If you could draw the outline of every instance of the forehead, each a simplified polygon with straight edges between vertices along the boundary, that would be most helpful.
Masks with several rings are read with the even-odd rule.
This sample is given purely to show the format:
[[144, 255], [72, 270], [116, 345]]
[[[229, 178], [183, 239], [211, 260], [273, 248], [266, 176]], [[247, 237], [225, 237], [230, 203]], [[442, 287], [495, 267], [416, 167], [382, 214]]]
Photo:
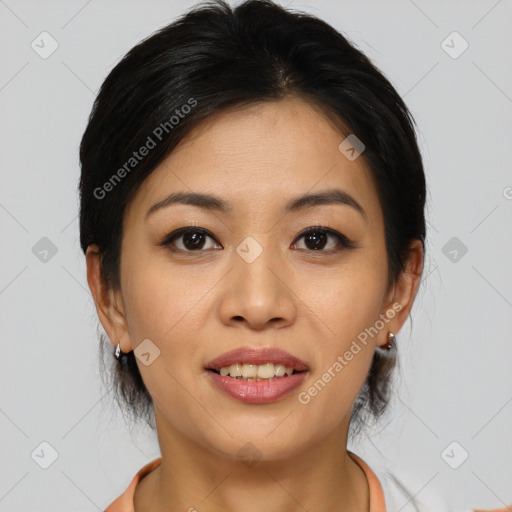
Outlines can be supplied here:
[[251, 214], [274, 208], [276, 202], [283, 204], [290, 198], [330, 188], [339, 188], [356, 198], [364, 207], [370, 216], [380, 216], [380, 207], [371, 174], [363, 157], [350, 161], [338, 148], [346, 136], [323, 112], [299, 98], [294, 97], [277, 102], [264, 102], [220, 112], [212, 115], [193, 129], [143, 183], [134, 199], [132, 209], [144, 211], [173, 191], [208, 193], [223, 197], [233, 205], [237, 212]]

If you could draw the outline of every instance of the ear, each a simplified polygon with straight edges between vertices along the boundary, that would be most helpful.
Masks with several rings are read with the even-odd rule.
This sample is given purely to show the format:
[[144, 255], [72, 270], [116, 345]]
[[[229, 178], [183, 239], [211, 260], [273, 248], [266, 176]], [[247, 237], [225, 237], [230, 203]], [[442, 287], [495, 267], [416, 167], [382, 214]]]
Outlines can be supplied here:
[[87, 248], [86, 255], [87, 277], [88, 284], [95, 302], [95, 305], [99, 319], [114, 347], [120, 342], [121, 350], [126, 353], [133, 349], [129, 336], [124, 309], [121, 297], [120, 292], [116, 292], [106, 286], [102, 274], [102, 263], [99, 248], [96, 244], [92, 244]]
[[385, 345], [388, 341], [388, 333], [391, 332], [396, 335], [400, 330], [408, 317], [413, 305], [420, 283], [424, 256], [422, 242], [416, 239], [411, 242], [409, 254], [405, 269], [400, 275], [397, 281], [390, 291], [385, 302], [385, 306], [382, 312], [389, 319], [385, 327], [379, 335], [378, 343], [380, 346]]

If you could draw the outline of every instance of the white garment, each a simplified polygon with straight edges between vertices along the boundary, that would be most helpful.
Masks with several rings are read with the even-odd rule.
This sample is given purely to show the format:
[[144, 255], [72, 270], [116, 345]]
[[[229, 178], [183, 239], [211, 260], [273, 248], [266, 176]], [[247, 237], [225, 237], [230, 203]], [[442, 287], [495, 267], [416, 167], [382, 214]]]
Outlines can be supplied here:
[[[446, 498], [442, 496], [431, 486], [423, 487], [425, 482], [421, 483], [420, 480], [410, 476], [397, 475], [378, 467], [371, 467], [381, 484], [384, 494], [387, 512], [475, 512], [472, 508], [459, 509], [455, 510], [449, 504]], [[413, 496], [415, 492], [418, 496]], [[421, 488], [420, 492], [416, 491]]]

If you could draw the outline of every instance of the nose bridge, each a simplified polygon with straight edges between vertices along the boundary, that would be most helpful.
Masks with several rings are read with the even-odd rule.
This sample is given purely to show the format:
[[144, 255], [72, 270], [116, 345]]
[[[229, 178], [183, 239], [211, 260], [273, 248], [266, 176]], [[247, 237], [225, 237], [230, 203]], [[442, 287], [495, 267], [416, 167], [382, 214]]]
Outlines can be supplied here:
[[229, 278], [230, 282], [228, 295], [223, 298], [222, 313], [225, 321], [231, 321], [235, 318], [240, 319], [241, 317], [254, 327], [262, 326], [272, 319], [283, 319], [289, 322], [294, 315], [293, 292], [283, 283], [286, 274], [283, 261], [279, 254], [279, 247], [272, 247], [272, 237], [264, 234], [257, 236], [248, 236], [236, 247], [233, 256], [233, 268]]
[[272, 237], [267, 234], [253, 236], [247, 236], [236, 248], [234, 262], [235, 268], [240, 269], [239, 276], [241, 285], [245, 285], [250, 289], [251, 293], [264, 294], [271, 292], [271, 288], [275, 288], [277, 286], [275, 273], [270, 270], [280, 266], [279, 252], [277, 247], [272, 247], [271, 242]]

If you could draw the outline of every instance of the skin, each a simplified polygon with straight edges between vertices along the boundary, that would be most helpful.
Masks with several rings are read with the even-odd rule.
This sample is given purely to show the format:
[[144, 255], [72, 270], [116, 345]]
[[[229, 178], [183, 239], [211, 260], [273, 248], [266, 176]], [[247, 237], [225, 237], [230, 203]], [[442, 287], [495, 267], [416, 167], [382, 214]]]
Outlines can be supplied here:
[[[369, 511], [369, 490], [363, 471], [346, 453], [350, 409], [365, 380], [376, 347], [386, 344], [388, 332], [398, 333], [410, 312], [420, 281], [423, 255], [420, 241], [412, 241], [409, 263], [395, 286], [388, 290], [383, 216], [371, 175], [362, 157], [350, 162], [337, 148], [345, 137], [322, 113], [295, 96], [279, 102], [264, 103], [214, 115], [197, 127], [143, 183], [125, 213], [121, 258], [121, 290], [108, 289], [101, 279], [98, 247], [92, 244], [86, 254], [88, 280], [101, 322], [114, 346], [120, 341], [122, 351], [130, 352], [148, 337], [161, 352], [149, 367], [136, 361], [153, 400], [162, 464], [139, 483], [135, 495], [136, 512], [198, 509], [203, 512], [246, 510], [276, 512], [303, 510], [342, 511]], [[301, 387], [276, 403], [252, 406], [229, 397], [212, 385], [203, 367], [214, 357], [239, 346], [282, 348], [306, 362], [310, 372]], [[397, 303], [403, 307], [306, 406], [298, 402], [297, 394], [308, 389], [351, 345], [353, 340]], [[345, 190], [364, 207], [366, 218], [349, 205], [329, 204], [285, 214], [282, 207], [290, 198], [333, 188]], [[233, 203], [232, 213], [215, 212], [189, 205], [171, 205], [145, 217], [149, 208], [175, 191], [211, 193]], [[188, 226], [200, 226], [211, 233], [200, 250], [189, 250], [183, 237], [174, 241], [176, 253], [158, 243], [172, 231]], [[358, 246], [353, 249], [345, 249], [330, 235], [320, 250], [298, 233], [314, 225], [339, 231]], [[257, 240], [264, 252], [249, 264], [235, 250], [248, 235]], [[237, 458], [238, 451], [249, 441], [256, 447], [262, 457], [250, 468]]]

